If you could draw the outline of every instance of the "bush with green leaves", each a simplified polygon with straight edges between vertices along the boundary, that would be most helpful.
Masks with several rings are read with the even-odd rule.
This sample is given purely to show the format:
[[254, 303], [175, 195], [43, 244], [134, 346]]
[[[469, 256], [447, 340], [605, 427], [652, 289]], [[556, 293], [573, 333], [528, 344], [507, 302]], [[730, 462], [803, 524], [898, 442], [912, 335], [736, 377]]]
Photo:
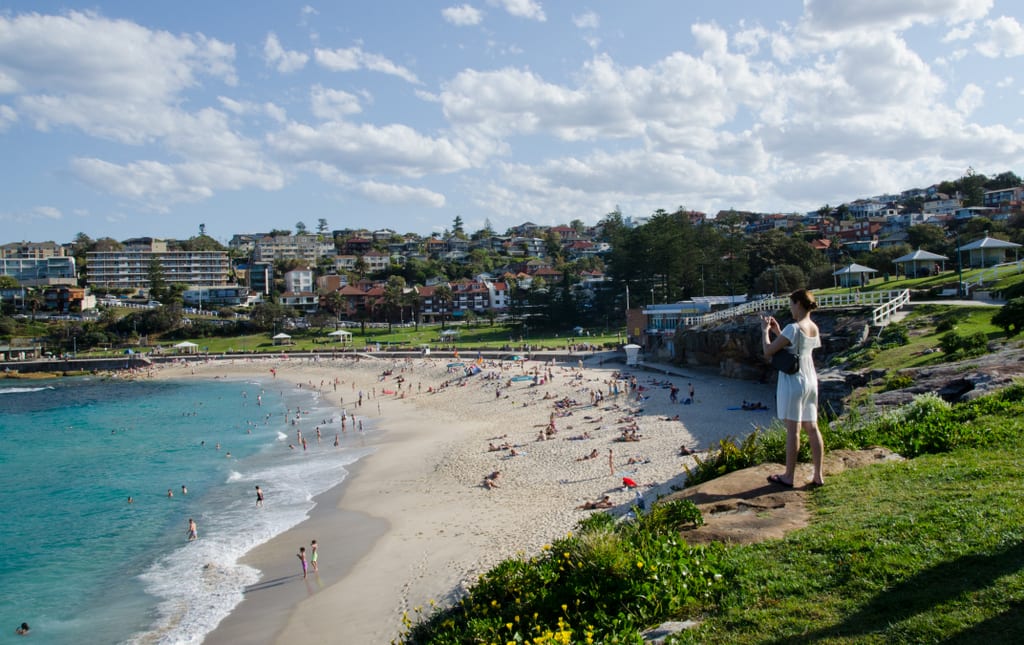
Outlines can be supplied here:
[[686, 467], [686, 479], [687, 487], [711, 480], [733, 471], [752, 466], [765, 461], [765, 455], [763, 446], [760, 440], [760, 430], [756, 429], [739, 443], [734, 437], [726, 437], [720, 440], [717, 450], [710, 450], [706, 457], [696, 456], [694, 468]]
[[976, 332], [972, 334], [964, 335], [954, 330], [940, 337], [940, 345], [945, 355], [947, 360], [956, 360], [986, 354], [988, 345], [988, 338], [984, 332]]
[[400, 643], [460, 644], [465, 643], [577, 643], [589, 642], [642, 643], [639, 630], [662, 621], [686, 616], [691, 608], [706, 602], [722, 588], [721, 563], [724, 550], [720, 545], [690, 546], [680, 537], [679, 526], [703, 521], [698, 510], [690, 502], [672, 501], [655, 505], [649, 513], [641, 515], [634, 521], [617, 523], [609, 514], [597, 513], [579, 524], [577, 532], [555, 541], [538, 556], [505, 560], [482, 576], [466, 597], [453, 607], [437, 610], [417, 623], [407, 616]]
[[909, 342], [909, 331], [906, 325], [899, 323], [892, 323], [883, 328], [879, 336], [879, 343], [882, 348], [904, 346]]
[[1008, 336], [1014, 336], [1020, 333], [1024, 325], [1024, 297], [1019, 297], [1010, 300], [1002, 306], [992, 319], [993, 324], [1003, 329]]

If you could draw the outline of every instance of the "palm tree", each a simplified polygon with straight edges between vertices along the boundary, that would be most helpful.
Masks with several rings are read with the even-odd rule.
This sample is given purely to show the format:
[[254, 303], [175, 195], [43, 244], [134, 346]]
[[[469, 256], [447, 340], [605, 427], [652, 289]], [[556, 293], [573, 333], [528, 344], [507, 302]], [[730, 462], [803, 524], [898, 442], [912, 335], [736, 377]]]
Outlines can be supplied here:
[[440, 284], [435, 288], [434, 295], [434, 301], [440, 306], [441, 314], [441, 327], [443, 332], [447, 310], [453, 300], [453, 294], [449, 284]]
[[392, 325], [395, 309], [400, 310], [403, 304], [403, 295], [406, 283], [404, 277], [395, 275], [389, 277], [383, 293], [383, 303], [387, 312], [387, 320], [389, 327], [389, 335], [392, 330]]
[[35, 321], [35, 316], [37, 311], [45, 306], [45, 301], [41, 293], [36, 290], [30, 290], [25, 297], [25, 304], [32, 312], [31, 320]]
[[419, 294], [415, 287], [403, 291], [402, 302], [403, 307], [409, 307], [411, 312], [412, 320], [415, 326], [415, 330], [419, 331], [420, 315], [420, 303]]

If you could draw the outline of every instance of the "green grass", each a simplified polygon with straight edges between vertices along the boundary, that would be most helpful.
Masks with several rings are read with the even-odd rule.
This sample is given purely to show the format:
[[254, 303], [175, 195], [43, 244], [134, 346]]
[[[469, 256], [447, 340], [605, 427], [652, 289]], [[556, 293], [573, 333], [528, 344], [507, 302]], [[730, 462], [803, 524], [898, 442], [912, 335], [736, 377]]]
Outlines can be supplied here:
[[[662, 513], [677, 520], [612, 531], [609, 519], [595, 514], [579, 527], [578, 534], [555, 542], [551, 551], [527, 560], [509, 560], [485, 575], [460, 606], [410, 618], [402, 643], [640, 643], [638, 631], [667, 620], [698, 619], [701, 626], [669, 638], [668, 643], [1017, 643], [1024, 628], [1024, 382], [957, 406], [929, 394], [887, 413], [853, 414], [821, 424], [829, 449], [886, 446], [911, 459], [829, 475], [828, 485], [810, 493], [811, 525], [782, 539], [748, 546], [693, 550], [685, 543], [686, 530], [665, 541], [665, 526], [679, 526], [679, 512]], [[990, 323], [996, 308], [920, 305], [905, 321], [908, 343], [877, 347], [866, 366], [891, 369], [943, 360], [942, 354], [919, 355], [950, 331], [1000, 340], [1002, 333]], [[728, 439], [689, 474], [694, 483], [755, 463], [783, 460], [784, 433], [777, 423], [740, 441]]]
[[[408, 619], [402, 643], [640, 643], [638, 631], [667, 620], [698, 619], [700, 626], [669, 638], [668, 643], [1016, 643], [1024, 629], [1024, 557], [1024, 383], [959, 406], [927, 401], [899, 410], [899, 423], [882, 418], [826, 429], [830, 441], [849, 441], [857, 433], [867, 442], [915, 444], [930, 449], [913, 459], [864, 467], [829, 476], [828, 485], [811, 493], [812, 524], [784, 538], [748, 546], [693, 548], [685, 544], [686, 527], [702, 523], [691, 507], [658, 504], [638, 522], [616, 525], [610, 516], [596, 513], [537, 557], [509, 559], [488, 572], [457, 606]], [[774, 430], [766, 434], [767, 453], [777, 449]], [[745, 441], [741, 450], [765, 450]]]
[[[496, 350], [511, 344], [518, 352], [524, 342], [535, 348], [565, 349], [570, 336], [564, 333], [545, 332], [543, 336], [531, 331], [524, 339], [519, 328], [505, 325], [479, 324], [458, 326], [459, 335], [453, 343], [440, 343], [440, 325], [420, 326], [419, 331], [412, 327], [393, 327], [390, 334], [386, 327], [376, 328], [367, 327], [365, 333], [358, 327], [346, 329], [353, 334], [351, 347], [361, 351], [379, 342], [382, 350], [417, 350], [424, 344], [436, 349], [453, 347], [466, 351], [479, 349]], [[345, 348], [326, 334], [334, 328], [321, 330], [310, 329], [285, 331], [292, 336], [290, 345], [275, 345], [272, 340], [273, 332], [229, 337], [189, 337], [175, 340], [150, 338], [150, 347], [134, 347], [140, 351], [146, 351], [154, 345], [160, 345], [167, 349], [184, 339], [199, 344], [200, 351], [215, 354], [241, 352], [276, 353], [280, 352], [309, 351], [328, 352]], [[612, 330], [609, 334], [602, 330], [590, 330], [591, 336], [571, 336], [577, 343], [584, 342], [607, 348], [616, 347], [624, 336]], [[83, 356], [108, 356], [122, 353], [124, 349], [104, 352], [99, 350], [79, 354]]]
[[701, 628], [675, 638], [674, 643], [778, 643], [801, 642], [860, 643], [1017, 642], [1024, 629], [1024, 500], [1021, 494], [1020, 473], [1024, 458], [1024, 442], [1019, 440], [993, 448], [963, 450], [844, 472], [813, 495], [814, 520], [810, 526], [782, 540], [728, 550], [725, 567], [730, 583], [715, 605], [705, 608]]

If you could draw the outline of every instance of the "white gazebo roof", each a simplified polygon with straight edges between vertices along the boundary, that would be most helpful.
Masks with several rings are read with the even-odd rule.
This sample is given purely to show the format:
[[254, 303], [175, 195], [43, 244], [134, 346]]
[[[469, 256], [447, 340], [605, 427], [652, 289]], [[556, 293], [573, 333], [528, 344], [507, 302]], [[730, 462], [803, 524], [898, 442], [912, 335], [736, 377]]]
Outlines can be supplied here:
[[459, 335], [459, 331], [458, 330], [448, 329], [449, 330], [445, 330], [440, 333], [441, 336], [455, 336]]
[[198, 344], [188, 341], [184, 341], [175, 345], [172, 347], [181, 349], [190, 348], [197, 348]]
[[988, 249], [1001, 249], [1020, 248], [1020, 244], [1015, 243], [990, 237], [986, 235], [984, 238], [973, 241], [963, 246], [958, 248], [958, 251], [968, 251]]
[[902, 256], [893, 260], [893, 262], [929, 261], [945, 260], [949, 259], [948, 257], [930, 252], [920, 249], [917, 250], [907, 255]]
[[352, 333], [346, 330], [339, 329], [328, 334], [330, 336], [336, 336], [341, 337], [348, 336], [352, 336]]
[[878, 270], [854, 263], [853, 263], [848, 266], [834, 272], [833, 275], [846, 275], [870, 273], [876, 273]]
[[283, 332], [281, 332], [272, 337], [272, 339], [289, 339], [292, 337], [291, 336]]

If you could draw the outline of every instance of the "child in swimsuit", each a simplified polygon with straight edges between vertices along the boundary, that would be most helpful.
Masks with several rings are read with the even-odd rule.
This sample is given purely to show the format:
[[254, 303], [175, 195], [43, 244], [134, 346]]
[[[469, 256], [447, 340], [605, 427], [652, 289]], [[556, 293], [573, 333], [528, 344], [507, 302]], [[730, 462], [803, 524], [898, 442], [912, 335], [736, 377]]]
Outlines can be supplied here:
[[311, 545], [311, 562], [314, 572], [318, 572], [318, 546], [316, 540], [312, 540]]
[[300, 560], [302, 568], [304, 580], [307, 576], [307, 568], [306, 551], [305, 547], [300, 547], [299, 552], [297, 556]]

